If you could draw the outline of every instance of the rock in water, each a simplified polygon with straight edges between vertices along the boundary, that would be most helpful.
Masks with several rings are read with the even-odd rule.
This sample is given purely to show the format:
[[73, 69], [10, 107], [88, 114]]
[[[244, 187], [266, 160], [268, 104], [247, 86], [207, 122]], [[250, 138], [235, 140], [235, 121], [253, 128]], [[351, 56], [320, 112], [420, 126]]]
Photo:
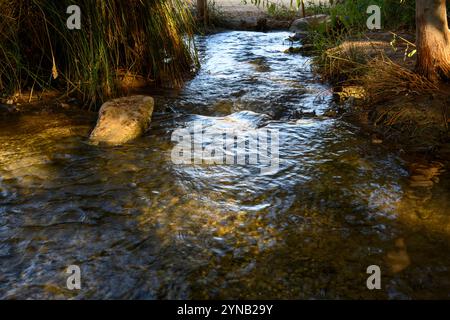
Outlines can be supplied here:
[[149, 126], [154, 107], [154, 98], [140, 95], [136, 96], [125, 97], [109, 101], [103, 104], [99, 112], [99, 117], [96, 126], [90, 136], [91, 142], [98, 144], [102, 143], [110, 145], [121, 145], [142, 135]]
[[332, 22], [331, 21], [331, 17], [328, 15], [323, 14], [319, 14], [317, 15], [309, 16], [302, 18], [294, 20], [291, 25], [289, 29], [291, 32], [296, 33], [301, 33], [309, 30], [309, 27]]

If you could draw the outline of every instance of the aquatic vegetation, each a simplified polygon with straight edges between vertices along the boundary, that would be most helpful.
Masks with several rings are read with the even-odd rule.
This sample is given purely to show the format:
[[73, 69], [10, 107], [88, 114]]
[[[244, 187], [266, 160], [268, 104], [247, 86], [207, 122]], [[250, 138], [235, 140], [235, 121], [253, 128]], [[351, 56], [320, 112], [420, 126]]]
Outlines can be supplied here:
[[144, 77], [146, 84], [177, 86], [181, 85], [185, 76], [198, 63], [193, 41], [193, 20], [186, 2], [181, 0], [109, 1], [94, 1], [82, 0], [77, 2], [82, 12], [80, 30], [69, 30], [66, 24], [69, 17], [66, 11], [72, 1], [30, 0], [11, 1], [1, 0], [0, 5], [0, 91], [4, 95], [24, 91], [31, 91], [55, 88], [80, 96], [92, 106], [120, 92], [122, 79], [132, 77]]

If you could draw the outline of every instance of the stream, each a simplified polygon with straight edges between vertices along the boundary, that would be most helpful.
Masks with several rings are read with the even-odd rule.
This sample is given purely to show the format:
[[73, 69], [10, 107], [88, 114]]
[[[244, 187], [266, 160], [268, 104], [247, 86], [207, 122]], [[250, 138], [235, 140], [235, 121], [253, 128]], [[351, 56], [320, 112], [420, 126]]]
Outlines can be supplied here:
[[[261, 33], [233, 31], [198, 37], [197, 42], [202, 66], [197, 75], [178, 91], [161, 92], [155, 95], [157, 103], [150, 130], [145, 136], [120, 147], [100, 147], [89, 144], [87, 137], [96, 117], [69, 112], [20, 114], [9, 119], [0, 119], [0, 298], [107, 299], [405, 299], [450, 298], [450, 176], [445, 172], [431, 188], [411, 188], [406, 161], [381, 145], [374, 145], [354, 125], [323, 115], [332, 103], [331, 88], [319, 82], [312, 72], [310, 58], [282, 53], [290, 46], [286, 32]], [[171, 160], [171, 134], [177, 129], [190, 127], [196, 121], [207, 122], [210, 131], [233, 127], [243, 130], [251, 126], [279, 132], [279, 167], [268, 174], [261, 174], [259, 165], [176, 165]], [[66, 269], [71, 264], [81, 268], [81, 290], [68, 290]], [[381, 290], [369, 290], [366, 285], [367, 267], [377, 265], [381, 270]]]

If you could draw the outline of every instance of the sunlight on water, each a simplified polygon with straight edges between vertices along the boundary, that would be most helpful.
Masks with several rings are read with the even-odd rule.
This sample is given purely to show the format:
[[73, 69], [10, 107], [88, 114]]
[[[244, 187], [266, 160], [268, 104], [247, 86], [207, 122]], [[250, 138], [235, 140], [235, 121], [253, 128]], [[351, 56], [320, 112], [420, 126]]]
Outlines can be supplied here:
[[[178, 95], [159, 96], [151, 128], [146, 136], [122, 147], [99, 148], [86, 143], [86, 137], [94, 119], [88, 117], [74, 121], [73, 116], [52, 114], [2, 120], [0, 128], [0, 255], [1, 259], [0, 298], [378, 298], [450, 298], [449, 178], [442, 174], [440, 182], [413, 198], [414, 189], [408, 185], [408, 173], [403, 160], [371, 143], [349, 124], [321, 116], [331, 102], [330, 89], [316, 80], [310, 70], [310, 60], [304, 57], [284, 54], [286, 33], [226, 32], [197, 38], [204, 66]], [[259, 165], [174, 165], [171, 160], [171, 135], [176, 129], [189, 128], [197, 120], [206, 122], [211, 133], [229, 127], [239, 130], [266, 128], [280, 132], [280, 163], [278, 171], [262, 176]], [[65, 289], [65, 267], [78, 264], [82, 270], [83, 290], [74, 293]], [[383, 291], [369, 291], [366, 287], [366, 268], [374, 263], [384, 270]]]

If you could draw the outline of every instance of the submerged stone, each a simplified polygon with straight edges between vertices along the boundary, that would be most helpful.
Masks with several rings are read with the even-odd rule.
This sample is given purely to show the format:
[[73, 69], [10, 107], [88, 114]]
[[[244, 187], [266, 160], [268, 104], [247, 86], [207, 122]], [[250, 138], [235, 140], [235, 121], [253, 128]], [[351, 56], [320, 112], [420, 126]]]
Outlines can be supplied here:
[[99, 117], [96, 126], [90, 136], [90, 141], [96, 144], [102, 143], [110, 145], [120, 145], [128, 142], [142, 135], [149, 126], [154, 106], [154, 98], [147, 96], [140, 95], [136, 96], [118, 98], [104, 103], [99, 112]]

